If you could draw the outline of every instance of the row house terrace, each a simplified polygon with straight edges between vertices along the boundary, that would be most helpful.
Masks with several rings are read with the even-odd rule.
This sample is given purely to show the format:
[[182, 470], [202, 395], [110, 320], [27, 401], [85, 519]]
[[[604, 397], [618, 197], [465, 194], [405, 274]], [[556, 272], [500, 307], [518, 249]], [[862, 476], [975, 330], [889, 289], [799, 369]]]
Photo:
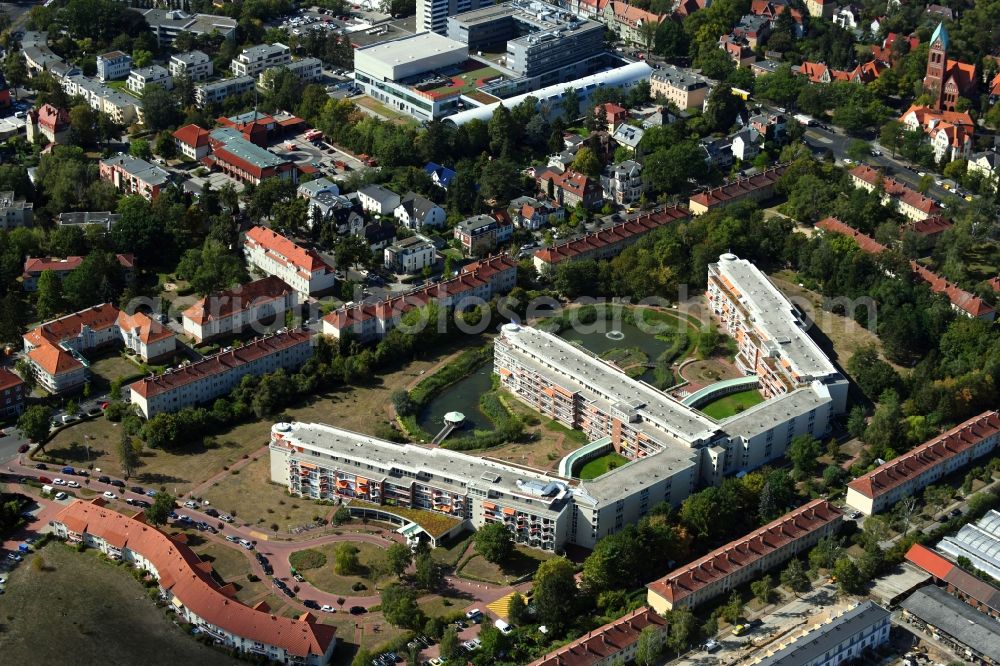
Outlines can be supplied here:
[[270, 276], [238, 286], [233, 289], [211, 294], [197, 301], [181, 314], [184, 331], [200, 344], [208, 340], [242, 333], [245, 329], [259, 327], [261, 332], [267, 327], [283, 325], [285, 312], [295, 309], [297, 303], [296, 292], [277, 276]]
[[775, 185], [787, 168], [788, 164], [780, 164], [753, 175], [738, 179], [730, 183], [692, 195], [689, 201], [689, 209], [693, 215], [700, 215], [711, 209], [745, 200], [758, 201], [766, 200], [773, 196]]
[[402, 316], [411, 310], [422, 307], [433, 301], [448, 310], [460, 311], [490, 300], [493, 296], [509, 292], [516, 284], [516, 263], [509, 255], [504, 254], [486, 258], [463, 267], [459, 275], [433, 285], [426, 286], [402, 295], [393, 297], [371, 304], [360, 304], [337, 309], [323, 318], [322, 333], [339, 338], [345, 334], [361, 342], [379, 340], [395, 327]]
[[846, 501], [849, 506], [867, 515], [878, 513], [892, 507], [900, 499], [914, 495], [929, 485], [966, 465], [972, 461], [992, 452], [1000, 441], [1000, 412], [994, 410], [982, 413], [910, 451], [887, 462], [868, 473], [853, 480], [848, 485]]
[[705, 556], [674, 571], [647, 586], [647, 602], [657, 613], [664, 614], [676, 608], [693, 608], [710, 599], [726, 593], [811, 547], [821, 539], [840, 530], [843, 517], [842, 512], [826, 500], [816, 499], [788, 513], [774, 521], [750, 533], [719, 548]]
[[615, 663], [629, 663], [636, 657], [641, 635], [646, 630], [652, 631], [660, 642], [664, 641], [670, 627], [667, 621], [649, 608], [644, 606], [589, 632], [575, 640], [531, 662], [528, 666], [603, 666]]
[[336, 627], [320, 623], [308, 612], [292, 618], [272, 613], [263, 601], [251, 608], [236, 599], [236, 586], [232, 583], [221, 585], [215, 580], [211, 563], [203, 560], [187, 545], [185, 535], [169, 535], [146, 523], [143, 511], [129, 516], [108, 509], [101, 498], [87, 502], [77, 500], [65, 507], [51, 523], [55, 534], [70, 543], [97, 549], [111, 559], [124, 562], [152, 576], [156, 581], [162, 597], [182, 621], [194, 625], [229, 649], [239, 652], [247, 658], [285, 664], [320, 666], [329, 663], [336, 646]]
[[864, 163], [855, 167], [849, 172], [854, 186], [872, 192], [879, 184], [881, 175], [882, 199], [882, 205], [897, 205], [899, 212], [911, 220], [918, 221], [941, 214], [942, 210], [939, 204], [932, 198], [925, 196], [890, 177], [884, 176], [877, 170]]

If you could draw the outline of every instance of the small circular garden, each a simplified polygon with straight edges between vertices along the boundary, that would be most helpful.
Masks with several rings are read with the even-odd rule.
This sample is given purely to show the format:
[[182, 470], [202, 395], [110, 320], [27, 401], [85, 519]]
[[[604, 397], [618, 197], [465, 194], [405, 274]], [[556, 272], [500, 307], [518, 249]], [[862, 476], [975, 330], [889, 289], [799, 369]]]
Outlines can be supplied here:
[[363, 542], [338, 542], [294, 552], [289, 558], [290, 565], [315, 588], [337, 595], [374, 596], [377, 583], [384, 578], [391, 577], [391, 572], [388, 570], [384, 546]]

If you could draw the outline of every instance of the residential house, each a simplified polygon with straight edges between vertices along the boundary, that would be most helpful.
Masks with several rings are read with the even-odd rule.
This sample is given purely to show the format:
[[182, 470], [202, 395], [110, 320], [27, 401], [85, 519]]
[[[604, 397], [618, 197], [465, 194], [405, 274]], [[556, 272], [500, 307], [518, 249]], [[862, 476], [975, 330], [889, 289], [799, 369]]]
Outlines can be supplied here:
[[117, 319], [117, 325], [126, 348], [132, 350], [145, 362], [153, 363], [172, 358], [176, 347], [176, 338], [173, 332], [157, 320], [144, 313], [136, 311], [132, 316], [121, 310]]
[[590, 631], [571, 642], [531, 662], [528, 666], [602, 666], [606, 664], [629, 663], [636, 658], [641, 634], [654, 635], [657, 643], [665, 641], [670, 627], [669, 623], [649, 608], [643, 606], [609, 623]]
[[560, 172], [554, 169], [548, 168], [541, 171], [536, 177], [542, 195], [554, 200], [565, 208], [569, 208], [581, 205], [588, 209], [595, 209], [601, 206], [603, 202], [603, 195], [600, 182], [596, 179], [572, 170], [567, 170]]
[[188, 52], [172, 55], [168, 64], [168, 68], [172, 77], [186, 76], [190, 81], [197, 82], [210, 78], [214, 73], [213, 63], [207, 54], [199, 50], [194, 50]]
[[301, 83], [306, 83], [318, 81], [323, 77], [323, 68], [322, 61], [314, 57], [308, 57], [295, 60], [289, 63], [274, 67], [270, 67], [261, 72], [258, 76], [258, 82], [261, 88], [265, 90], [271, 90], [273, 87], [273, 74], [269, 75], [269, 72], [276, 72], [280, 70], [286, 70], [297, 77]]
[[431, 177], [433, 184], [446, 190], [456, 174], [452, 169], [431, 162], [424, 166], [425, 170]]
[[832, 18], [833, 23], [846, 30], [854, 31], [858, 29], [862, 22], [861, 9], [854, 5], [845, 5], [836, 10]]
[[414, 274], [433, 266], [436, 261], [437, 252], [433, 243], [425, 237], [419, 235], [415, 235], [395, 242], [384, 248], [384, 264], [386, 268], [397, 274], [401, 273]]
[[[38, 258], [28, 257], [24, 263], [22, 275], [22, 286], [25, 291], [32, 292], [36, 290], [38, 280], [42, 273], [46, 271], [52, 272], [63, 281], [68, 275], [80, 267], [85, 259], [81, 256], [70, 256], [65, 258], [48, 257]], [[129, 282], [134, 278], [135, 264], [134, 256], [130, 254], [117, 254], [116, 258], [122, 270], [122, 276], [125, 282]]]
[[533, 231], [546, 226], [557, 226], [565, 220], [565, 209], [554, 202], [546, 200], [541, 200], [528, 196], [521, 196], [511, 201], [507, 210], [512, 222], [516, 227]]
[[946, 157], [950, 160], [968, 158], [971, 154], [974, 142], [975, 123], [968, 112], [938, 111], [926, 106], [913, 105], [900, 117], [900, 121], [909, 131], [921, 130], [927, 135], [933, 148], [936, 162]]
[[168, 70], [160, 65], [152, 65], [144, 68], [132, 70], [128, 75], [127, 84], [128, 89], [140, 97], [146, 86], [155, 84], [167, 90], [172, 90], [173, 86], [173, 80]]
[[807, 664], [834, 666], [842, 664], [863, 663], [890, 641], [890, 632], [892, 628], [891, 613], [870, 599], [865, 600], [837, 613], [823, 621], [801, 631], [790, 632], [790, 636], [775, 647], [768, 647], [766, 653], [752, 662], [756, 666], [803, 666]]
[[206, 157], [211, 151], [210, 133], [196, 124], [189, 124], [173, 132], [174, 141], [179, 153], [189, 160], [199, 161]]
[[[911, 220], [918, 221], [940, 214], [942, 209], [935, 200], [916, 191], [891, 177], [882, 176], [882, 205], [894, 205], [898, 207], [899, 212]], [[879, 183], [880, 172], [866, 164], [861, 164], [852, 169], [850, 173], [854, 186], [865, 189], [870, 192], [874, 190]]]
[[627, 120], [628, 116], [628, 111], [623, 107], [613, 102], [608, 102], [594, 106], [594, 118], [600, 117], [605, 118], [607, 122], [607, 132], [614, 132], [616, 128]]
[[394, 222], [387, 218], [379, 218], [365, 223], [360, 229], [352, 230], [353, 235], [363, 238], [369, 246], [372, 252], [378, 252], [394, 241], [396, 236], [396, 230]]
[[271, 275], [264, 278], [240, 285], [232, 289], [211, 294], [199, 300], [182, 313], [182, 322], [185, 333], [193, 338], [197, 344], [223, 337], [244, 334], [248, 328], [256, 335], [263, 334], [277, 328], [284, 327], [286, 312], [293, 311], [297, 305], [297, 293], [278, 277]]
[[142, 511], [129, 516], [107, 509], [104, 499], [96, 498], [88, 502], [77, 500], [62, 508], [51, 523], [54, 534], [74, 545], [93, 548], [112, 560], [124, 562], [155, 581], [158, 593], [166, 608], [176, 613], [178, 624], [193, 627], [228, 652], [238, 653], [246, 659], [311, 666], [323, 666], [331, 661], [336, 644], [336, 628], [318, 622], [315, 616], [307, 612], [291, 618], [275, 613], [262, 600], [252, 608], [235, 599], [235, 585], [218, 583], [210, 562], [205, 561], [188, 546], [183, 534], [169, 535], [148, 522]]
[[788, 164], [779, 164], [754, 175], [743, 177], [724, 185], [709, 189], [693, 195], [689, 198], [689, 209], [693, 215], [700, 215], [713, 208], [724, 206], [743, 200], [763, 201], [773, 196], [775, 185], [787, 168]]
[[128, 77], [129, 73], [132, 68], [132, 60], [131, 56], [121, 51], [112, 51], [97, 56], [96, 62], [98, 79], [103, 82], [120, 79]]
[[709, 81], [705, 78], [697, 75], [688, 70], [669, 65], [665, 65], [652, 72], [650, 79], [650, 94], [653, 99], [663, 98], [667, 102], [673, 103], [680, 110], [703, 108], [711, 88]]
[[15, 199], [13, 191], [4, 191], [0, 193], [0, 230], [9, 230], [18, 227], [33, 225], [33, 203], [27, 201], [22, 199]]
[[727, 137], [706, 137], [700, 140], [699, 144], [703, 151], [706, 164], [721, 171], [725, 171], [732, 165], [734, 156], [732, 150], [731, 140]]
[[245, 49], [236, 57], [232, 59], [230, 69], [235, 76], [245, 76], [256, 77], [267, 69], [283, 66], [286, 66], [291, 63], [291, 48], [280, 43], [258, 45]]
[[466, 219], [458, 223], [454, 230], [454, 238], [458, 240], [465, 254], [469, 256], [482, 256], [492, 252], [501, 244], [510, 240], [513, 233], [513, 224], [502, 221], [493, 216], [481, 214]]
[[312, 355], [312, 332], [294, 329], [260, 337], [239, 347], [226, 347], [223, 351], [190, 364], [156, 376], [144, 378], [129, 385], [130, 401], [147, 420], [160, 413], [177, 411], [186, 407], [209, 403], [232, 392], [246, 375], [258, 376], [281, 369], [291, 372], [298, 370]]
[[297, 190], [297, 196], [306, 199], [312, 199], [325, 194], [337, 196], [341, 193], [337, 184], [325, 177], [321, 177], [300, 183]]
[[87, 211], [85, 212], [72, 212], [60, 213], [57, 218], [57, 224], [60, 226], [79, 226], [83, 227], [92, 226], [98, 226], [103, 228], [105, 232], [110, 232], [114, 225], [120, 221], [122, 215], [108, 211], [99, 212], [97, 211]]
[[637, 203], [641, 198], [645, 188], [641, 175], [642, 168], [640, 164], [632, 159], [617, 163], [606, 168], [601, 180], [604, 198], [623, 206], [627, 206]]
[[623, 123], [615, 129], [612, 137], [617, 144], [627, 149], [634, 154], [644, 134], [644, 130], [640, 127]]
[[0, 418], [7, 419], [15, 418], [23, 412], [27, 395], [26, 384], [23, 379], [6, 368], [0, 367]]
[[400, 203], [393, 211], [393, 215], [398, 222], [407, 229], [416, 230], [425, 227], [439, 228], [444, 226], [446, 215], [444, 209], [425, 197], [413, 192], [408, 192], [400, 199]]
[[751, 49], [755, 49], [765, 41], [767, 40], [771, 33], [772, 22], [769, 18], [752, 14], [747, 14], [742, 17], [739, 22], [733, 29], [732, 33], [735, 37], [743, 39]]
[[41, 141], [54, 144], [62, 144], [67, 142], [71, 129], [68, 111], [58, 108], [47, 103], [28, 112], [28, 121], [26, 127], [27, 140], [31, 143], [37, 143]]
[[125, 194], [137, 194], [149, 200], [155, 199], [163, 188], [170, 182], [170, 174], [165, 170], [142, 159], [119, 153], [118, 155], [99, 161], [99, 171], [101, 179], [112, 183], [117, 189]]
[[748, 125], [765, 138], [765, 140], [780, 143], [785, 140], [787, 133], [787, 119], [785, 115], [781, 114], [758, 113], [750, 117]]
[[232, 78], [228, 78], [217, 81], [201, 83], [195, 86], [195, 103], [200, 108], [204, 108], [213, 104], [220, 104], [229, 98], [253, 91], [256, 85], [256, 79], [251, 76], [238, 76]]
[[969, 156], [967, 164], [967, 171], [970, 173], [980, 173], [984, 181], [989, 182], [995, 191], [997, 188], [997, 183], [1000, 178], [1000, 153], [994, 147], [993, 149], [973, 154]]
[[244, 243], [244, 253], [248, 263], [267, 275], [274, 275], [282, 280], [296, 291], [304, 302], [309, 296], [323, 293], [331, 289], [335, 283], [335, 271], [315, 250], [303, 248], [287, 238], [268, 228], [257, 226], [246, 232]]
[[364, 211], [378, 215], [391, 215], [396, 208], [400, 205], [400, 196], [383, 186], [376, 184], [369, 184], [358, 189], [358, 197]]
[[814, 18], [831, 19], [837, 6], [836, 0], [805, 0], [805, 4], [808, 14]]
[[906, 553], [905, 558], [909, 563], [925, 571], [933, 577], [935, 583], [952, 595], [976, 609], [994, 618], [1000, 618], [1000, 589], [964, 569], [943, 556], [939, 552], [916, 542]]
[[731, 150], [733, 157], [741, 162], [749, 162], [755, 159], [760, 152], [764, 142], [763, 136], [752, 127], [747, 127], [730, 136]]
[[742, 67], [750, 67], [756, 60], [756, 56], [752, 49], [746, 41], [731, 34], [726, 34], [719, 37], [719, 47], [727, 53], [737, 68]]
[[667, 16], [653, 13], [623, 2], [611, 0], [603, 8], [603, 22], [617, 35], [620, 40], [645, 46], [646, 44], [642, 25], [647, 24], [659, 25]]
[[216, 34], [225, 39], [231, 41], [235, 39], [238, 22], [234, 19], [229, 17], [206, 14], [190, 14], [180, 9], [167, 9], [153, 8], [142, 11], [143, 16], [160, 45], [165, 46], [170, 44], [182, 33], [189, 33], [196, 36]]

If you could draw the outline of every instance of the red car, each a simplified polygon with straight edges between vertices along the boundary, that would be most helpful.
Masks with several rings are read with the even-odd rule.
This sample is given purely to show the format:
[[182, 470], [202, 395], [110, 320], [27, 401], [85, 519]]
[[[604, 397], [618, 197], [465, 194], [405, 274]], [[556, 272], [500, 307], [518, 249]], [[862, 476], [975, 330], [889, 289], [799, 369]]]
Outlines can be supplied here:
[[22, 454], [28, 452], [29, 448], [29, 444], [22, 444], [18, 449], [18, 453]]
[[105, 401], [99, 404], [100, 409], [102, 410], [106, 410], [109, 406], [109, 402]]

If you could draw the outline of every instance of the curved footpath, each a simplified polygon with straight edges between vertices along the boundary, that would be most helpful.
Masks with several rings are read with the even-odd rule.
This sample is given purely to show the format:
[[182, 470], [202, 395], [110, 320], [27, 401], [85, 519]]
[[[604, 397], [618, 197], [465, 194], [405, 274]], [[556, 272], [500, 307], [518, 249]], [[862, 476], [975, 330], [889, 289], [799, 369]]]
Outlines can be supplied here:
[[[199, 536], [207, 541], [217, 543], [241, 551], [249, 562], [248, 572], [252, 572], [264, 582], [269, 579], [250, 550], [226, 540], [227, 534], [253, 541], [257, 549], [269, 559], [274, 571], [273, 577], [287, 582], [291, 587], [298, 586], [299, 591], [294, 598], [284, 597], [287, 602], [304, 611], [308, 610], [302, 604], [303, 599], [314, 600], [321, 605], [329, 605], [339, 609], [361, 606], [367, 609], [380, 603], [379, 595], [358, 596], [338, 595], [320, 590], [307, 581], [297, 582], [292, 578], [289, 557], [295, 552], [336, 542], [360, 541], [386, 547], [395, 542], [405, 542], [401, 535], [382, 529], [376, 534], [363, 533], [335, 534], [297, 541], [256, 541], [253, 527], [222, 523], [225, 527], [216, 534], [200, 531]], [[470, 603], [464, 608], [482, 607], [526, 585], [501, 587], [467, 580], [452, 575], [443, 578], [449, 589], [443, 591], [468, 598]], [[107, 490], [122, 499], [108, 504], [121, 512], [139, 508], [120, 502], [127, 498], [150, 501], [149, 497], [122, 488], [99, 482], [90, 476], [90, 483], [84, 487], [100, 495]], [[36, 517], [37, 522], [28, 526], [27, 531], [43, 531], [65, 504], [35, 497], [42, 509]], [[37, 480], [39, 476], [61, 476], [54, 465], [45, 471], [11, 461], [6, 472], [15, 478], [26, 477]], [[220, 521], [198, 510], [180, 506], [175, 510], [178, 515], [186, 515], [196, 521], [217, 525]], [[18, 538], [4, 544], [7, 550], [17, 550]], [[57, 488], [70, 492], [77, 490], [63, 486]], [[282, 595], [275, 587], [274, 594]], [[72, 476], [73, 481], [82, 477]]]

